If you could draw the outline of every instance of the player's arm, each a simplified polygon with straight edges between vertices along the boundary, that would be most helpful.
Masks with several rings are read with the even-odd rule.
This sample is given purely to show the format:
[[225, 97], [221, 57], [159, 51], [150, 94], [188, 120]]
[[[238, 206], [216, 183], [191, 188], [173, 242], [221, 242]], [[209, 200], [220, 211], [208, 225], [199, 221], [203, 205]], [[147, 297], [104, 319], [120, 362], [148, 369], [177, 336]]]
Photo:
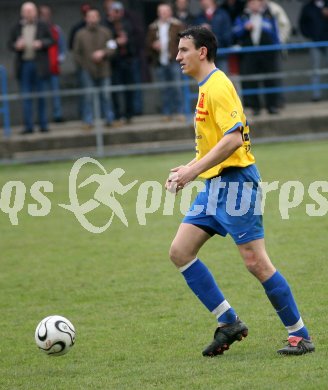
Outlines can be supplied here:
[[239, 127], [238, 129], [226, 135], [218, 142], [214, 148], [203, 157], [189, 166], [178, 167], [170, 171], [178, 173], [174, 180], [177, 184], [177, 189], [182, 188], [189, 182], [195, 179], [198, 175], [219, 164], [225, 160], [239, 148], [243, 145], [242, 135]]
[[192, 160], [187, 164], [185, 165], [188, 166], [189, 166], [189, 167], [193, 165], [195, 162], [196, 164], [197, 159], [195, 158]]
[[243, 145], [242, 133], [240, 131], [240, 127], [234, 131], [226, 135], [217, 143], [215, 147], [202, 158], [199, 160], [191, 167], [196, 177], [202, 173], [226, 160], [229, 157], [240, 147]]

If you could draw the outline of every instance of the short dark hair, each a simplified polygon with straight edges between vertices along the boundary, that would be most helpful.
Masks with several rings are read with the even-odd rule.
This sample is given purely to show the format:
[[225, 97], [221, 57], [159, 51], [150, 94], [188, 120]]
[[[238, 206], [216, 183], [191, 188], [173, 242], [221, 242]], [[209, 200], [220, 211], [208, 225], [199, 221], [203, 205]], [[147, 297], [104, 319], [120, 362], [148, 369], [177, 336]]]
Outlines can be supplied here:
[[207, 47], [207, 57], [208, 61], [213, 62], [215, 61], [218, 47], [218, 43], [215, 35], [208, 28], [199, 26], [192, 26], [178, 34], [178, 38], [189, 38], [193, 39], [194, 44], [197, 50], [201, 47]]
[[89, 10], [91, 9], [91, 5], [87, 3], [85, 3], [81, 5], [80, 9], [81, 13], [85, 16], [88, 11]]

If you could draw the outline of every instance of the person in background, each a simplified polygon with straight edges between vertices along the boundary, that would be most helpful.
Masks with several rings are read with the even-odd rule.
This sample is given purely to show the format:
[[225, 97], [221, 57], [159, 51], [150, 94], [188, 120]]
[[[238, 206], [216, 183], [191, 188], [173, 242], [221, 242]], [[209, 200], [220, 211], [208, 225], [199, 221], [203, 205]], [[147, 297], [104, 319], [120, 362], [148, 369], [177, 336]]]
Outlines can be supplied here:
[[[310, 40], [315, 42], [320, 41], [328, 41], [328, 0], [309, 0], [301, 9], [299, 20], [299, 27], [303, 36]], [[328, 47], [323, 47], [321, 48], [311, 48], [310, 50], [313, 73], [312, 82], [313, 86], [312, 97], [312, 101], [316, 102], [321, 100], [322, 96], [321, 90], [317, 88], [320, 84], [320, 76], [318, 72], [320, 70], [322, 61], [325, 60], [328, 64]]]
[[[154, 22], [149, 25], [146, 44], [150, 60], [154, 68], [156, 82], [177, 82], [181, 81], [181, 75], [180, 68], [175, 59], [178, 48], [178, 33], [184, 29], [184, 25], [177, 19], [173, 17], [173, 12], [172, 7], [169, 3], [161, 2], [157, 8], [157, 13], [158, 17]], [[181, 87], [169, 86], [161, 89], [162, 93], [162, 112], [164, 121], [170, 121], [174, 116], [179, 120], [184, 120], [182, 98], [182, 92]]]
[[[122, 2], [114, 1], [108, 5], [107, 14], [103, 24], [111, 31], [115, 44], [115, 55], [111, 58], [112, 76], [112, 85], [122, 85], [127, 86], [135, 84], [134, 69], [134, 63], [138, 55], [137, 50], [137, 36], [135, 33], [134, 26], [126, 15]], [[128, 123], [130, 123], [134, 114], [134, 108], [133, 106], [135, 91], [128, 89], [122, 92], [113, 92], [113, 103], [116, 125], [123, 124], [124, 119]], [[121, 104], [121, 96], [124, 104], [124, 108]]]
[[[263, 0], [248, 0], [244, 11], [242, 15], [236, 18], [233, 29], [237, 42], [242, 46], [254, 46], [278, 44], [280, 42], [277, 23]], [[279, 54], [275, 51], [247, 53], [241, 54], [241, 74], [244, 75], [274, 73], [278, 71], [278, 58]], [[259, 115], [261, 108], [261, 100], [259, 94], [252, 94], [245, 99], [245, 105], [251, 107], [254, 115]], [[278, 107], [278, 101], [277, 94], [265, 94], [265, 104], [269, 114], [276, 114], [279, 112]], [[257, 89], [260, 83], [256, 81], [246, 81], [242, 82], [243, 89]], [[263, 83], [265, 87], [276, 87], [277, 83], [276, 79], [264, 79]]]
[[[279, 39], [281, 44], [286, 44], [290, 37], [292, 29], [291, 23], [283, 7], [276, 2], [267, 0], [266, 4], [270, 12], [277, 22], [278, 28]], [[277, 57], [277, 69], [279, 72], [282, 71], [283, 61], [284, 58], [287, 58], [287, 51], [278, 52]], [[280, 91], [277, 95], [277, 102], [280, 109], [284, 107], [285, 103], [285, 95]], [[277, 79], [276, 81], [278, 87], [282, 87], [283, 83], [282, 79]]]
[[174, 17], [181, 21], [184, 25], [185, 27], [194, 25], [195, 17], [191, 14], [190, 9], [190, 4], [189, 0], [176, 0], [174, 4]]
[[[36, 5], [32, 2], [24, 2], [21, 7], [20, 12], [21, 17], [19, 22], [15, 25], [11, 32], [9, 42], [9, 46], [16, 54], [16, 74], [20, 84], [21, 93], [44, 92], [45, 86], [45, 81], [50, 75], [50, 70], [48, 52], [49, 47], [55, 43], [48, 26], [43, 22], [38, 19], [38, 11]], [[23, 112], [24, 128], [21, 134], [28, 134], [33, 133], [34, 129], [33, 118], [33, 103], [31, 98], [23, 98]], [[40, 132], [48, 132], [48, 120], [46, 110], [46, 99], [43, 97], [38, 97], [38, 111]]]
[[[241, 15], [244, 9], [245, 5], [245, 0], [226, 0], [221, 4], [221, 8], [227, 12], [230, 17], [231, 25], [233, 25], [236, 18]], [[240, 58], [238, 54], [230, 54], [228, 57], [228, 72], [230, 76], [240, 75]], [[236, 88], [240, 90], [240, 82], [236, 83]], [[236, 42], [233, 35], [232, 39], [232, 43], [235, 44]]]
[[91, 9], [91, 5], [88, 3], [83, 3], [80, 8], [81, 15], [81, 19], [76, 23], [73, 26], [70, 31], [68, 40], [68, 44], [69, 50], [73, 50], [75, 36], [78, 31], [86, 26], [86, 16], [87, 12]]
[[[150, 80], [149, 73], [149, 67], [147, 61], [146, 51], [145, 47], [146, 33], [146, 27], [144, 23], [141, 15], [137, 12], [125, 9], [126, 16], [130, 21], [134, 28], [134, 37], [136, 48], [136, 54], [133, 59], [133, 67], [134, 83], [139, 84], [143, 82], [147, 82]], [[139, 116], [143, 114], [144, 107], [143, 102], [143, 94], [142, 90], [136, 89], [133, 94], [133, 114]]]
[[[199, 0], [200, 8], [201, 6], [202, 11], [195, 19], [195, 24], [203, 26], [209, 28], [215, 35], [218, 41], [218, 48], [226, 48], [232, 46], [232, 26], [229, 15], [222, 7], [218, 6], [215, 0]], [[216, 64], [223, 72], [228, 73], [228, 57], [225, 55], [219, 55], [216, 60]]]
[[53, 38], [55, 42], [55, 44], [49, 47], [48, 51], [50, 67], [50, 76], [49, 80], [50, 88], [49, 88], [53, 93], [52, 99], [53, 107], [53, 121], [58, 123], [63, 122], [61, 98], [58, 93], [60, 90], [60, 64], [64, 61], [66, 53], [66, 44], [63, 32], [60, 26], [54, 23], [52, 19], [52, 12], [51, 8], [47, 5], [41, 5], [39, 8], [40, 19], [47, 24], [50, 29]]
[[236, 18], [241, 15], [245, 7], [246, 2], [243, 0], [224, 0], [222, 4], [221, 3], [221, 8], [227, 12], [229, 14], [232, 25], [233, 24]]
[[292, 28], [290, 20], [286, 12], [283, 7], [276, 2], [274, 1], [268, 0], [267, 2], [267, 6], [271, 14], [275, 19], [277, 23], [278, 27], [278, 31], [280, 43], [284, 44], [287, 43], [290, 37]]
[[[146, 27], [143, 21], [141, 14], [137, 11], [125, 8], [124, 9], [124, 14], [127, 19], [133, 27], [133, 34], [135, 49], [135, 54], [132, 60], [132, 65], [133, 79], [135, 84], [139, 84], [143, 82], [148, 82], [150, 78], [149, 75], [149, 68], [147, 62], [145, 46], [146, 32]], [[137, 116], [142, 115], [144, 109], [143, 102], [143, 94], [142, 90], [137, 89], [133, 91], [133, 115]]]
[[[78, 22], [74, 24], [70, 31], [68, 41], [68, 47], [70, 51], [73, 51], [73, 49], [75, 37], [78, 31], [86, 26], [86, 13], [91, 9], [91, 5], [88, 3], [83, 3], [80, 8], [81, 18]], [[81, 69], [77, 63], [75, 63], [75, 67], [76, 69], [75, 74], [76, 80], [76, 84], [78, 88], [82, 88]], [[77, 104], [78, 111], [78, 115], [81, 117], [83, 114], [83, 102], [84, 100], [82, 96], [77, 97], [78, 102], [78, 106]]]
[[[100, 102], [101, 114], [105, 121], [106, 125], [111, 126], [113, 119], [113, 115], [111, 99], [109, 93], [103, 89], [109, 87], [111, 82], [110, 77], [110, 73], [109, 58], [115, 53], [115, 42], [112, 38], [111, 31], [100, 25], [100, 14], [98, 10], [91, 8], [86, 12], [86, 26], [78, 31], [74, 40], [74, 44], [73, 51], [75, 60], [81, 70], [81, 79], [83, 88], [88, 89], [88, 88], [101, 87], [103, 88], [100, 93]], [[86, 129], [92, 128], [94, 123], [93, 100], [93, 94], [86, 90], [84, 97], [82, 116]]]
[[110, 6], [112, 5], [115, 0], [104, 0], [103, 3], [103, 8], [105, 12], [105, 16], [106, 16]]

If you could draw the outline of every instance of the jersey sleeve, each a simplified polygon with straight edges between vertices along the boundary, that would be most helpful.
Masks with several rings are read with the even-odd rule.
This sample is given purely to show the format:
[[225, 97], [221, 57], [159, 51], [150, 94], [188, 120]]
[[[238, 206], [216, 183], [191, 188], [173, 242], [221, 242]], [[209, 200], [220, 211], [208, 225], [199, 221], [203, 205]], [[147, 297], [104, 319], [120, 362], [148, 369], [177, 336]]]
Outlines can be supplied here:
[[219, 92], [213, 95], [213, 99], [212, 103], [214, 108], [215, 121], [222, 133], [223, 136], [234, 131], [239, 128], [243, 128], [242, 113], [242, 107], [236, 92], [232, 89], [225, 87], [226, 88], [221, 88]]

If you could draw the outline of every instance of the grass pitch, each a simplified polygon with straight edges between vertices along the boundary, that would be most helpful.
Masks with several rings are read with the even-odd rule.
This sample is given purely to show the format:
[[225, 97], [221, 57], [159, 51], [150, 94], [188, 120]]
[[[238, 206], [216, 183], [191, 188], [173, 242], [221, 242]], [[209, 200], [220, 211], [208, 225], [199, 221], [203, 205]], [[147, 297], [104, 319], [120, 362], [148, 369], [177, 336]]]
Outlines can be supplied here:
[[[265, 212], [266, 239], [268, 251], [274, 263], [290, 282], [304, 320], [311, 332], [317, 349], [314, 354], [288, 358], [277, 355], [276, 350], [282, 346], [286, 333], [268, 301], [260, 284], [246, 271], [231, 239], [214, 238], [202, 249], [200, 256], [211, 269], [229, 301], [249, 327], [249, 336], [240, 343], [235, 343], [224, 356], [208, 359], [201, 356], [202, 348], [211, 341], [216, 321], [197, 300], [186, 286], [180, 274], [168, 260], [168, 248], [182, 217], [179, 207], [179, 194], [173, 215], [163, 215], [164, 191], [159, 210], [146, 216], [146, 225], [140, 226], [136, 214], [136, 201], [141, 182], [152, 180], [163, 183], [170, 168], [191, 160], [192, 153], [108, 159], [100, 161], [109, 172], [118, 166], [126, 171], [120, 182], [127, 184], [136, 179], [140, 182], [124, 196], [117, 196], [129, 222], [128, 228], [116, 217], [106, 232], [97, 235], [89, 232], [80, 225], [73, 214], [59, 207], [59, 203], [68, 203], [68, 175], [74, 162], [6, 167], [0, 168], [1, 189], [7, 181], [18, 180], [23, 182], [27, 190], [24, 206], [18, 214], [18, 226], [12, 226], [7, 214], [0, 211], [1, 237], [0, 283], [1, 287], [0, 346], [0, 389], [7, 389], [241, 389], [327, 389], [327, 329], [328, 277], [327, 246], [328, 216], [310, 217], [306, 214], [306, 203], [315, 203], [306, 192], [312, 181], [327, 181], [328, 142], [263, 145], [254, 148], [263, 181], [301, 181], [305, 189], [305, 197], [300, 206], [290, 210], [290, 220], [282, 220], [279, 209], [279, 190], [268, 194]], [[52, 314], [64, 315], [72, 321], [77, 331], [76, 345], [66, 356], [54, 358], [48, 357], [37, 350], [34, 340], [34, 329], [42, 318]], [[54, 191], [46, 194], [52, 204], [49, 214], [43, 217], [31, 217], [27, 204], [36, 203], [28, 191], [36, 180], [51, 180]], [[90, 213], [90, 221], [96, 225], [105, 224], [111, 214], [103, 205]], [[80, 191], [81, 198], [85, 201], [93, 197], [96, 186], [91, 185]], [[82, 176], [100, 172], [95, 166], [87, 165]]]

